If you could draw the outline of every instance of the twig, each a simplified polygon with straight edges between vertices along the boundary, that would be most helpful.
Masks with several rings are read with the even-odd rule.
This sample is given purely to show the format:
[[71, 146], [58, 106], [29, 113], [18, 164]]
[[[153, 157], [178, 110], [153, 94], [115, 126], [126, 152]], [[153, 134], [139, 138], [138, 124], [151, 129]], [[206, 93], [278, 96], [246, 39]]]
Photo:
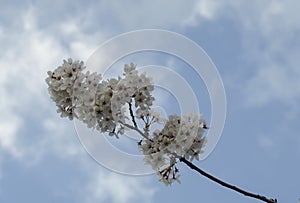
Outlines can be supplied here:
[[131, 129], [136, 131], [144, 138], [152, 142], [154, 142], [146, 136], [143, 132], [136, 127], [134, 126], [128, 125], [130, 124], [124, 123], [119, 121], [121, 124]]
[[135, 128], [137, 128], [137, 124], [134, 117], [133, 113], [132, 106], [131, 102], [128, 102], [129, 106], [130, 115], [132, 119], [132, 121], [134, 125]]
[[229, 184], [207, 173], [201, 169], [197, 167], [197, 166], [185, 159], [186, 158], [181, 157], [179, 160], [184, 163], [192, 169], [197, 171], [198, 172], [202, 175], [215, 182], [223, 186], [235, 191], [244, 195], [250, 197], [261, 200], [268, 203], [277, 203], [277, 199], [269, 199], [264, 196], [262, 196], [258, 194], [254, 194], [241, 189], [235, 186]]

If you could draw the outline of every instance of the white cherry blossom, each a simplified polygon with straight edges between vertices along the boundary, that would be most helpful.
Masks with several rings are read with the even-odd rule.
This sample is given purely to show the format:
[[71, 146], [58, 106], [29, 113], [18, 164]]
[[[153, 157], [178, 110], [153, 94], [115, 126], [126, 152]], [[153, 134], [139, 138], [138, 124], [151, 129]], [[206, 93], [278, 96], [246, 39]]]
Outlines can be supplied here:
[[[70, 59], [62, 61], [64, 63], [53, 71], [49, 71], [46, 81], [51, 99], [55, 102], [58, 108], [57, 112], [63, 117], [67, 117], [70, 119], [76, 118], [86, 124], [88, 128], [92, 128], [117, 138], [127, 130], [135, 130], [141, 135], [141, 139], [138, 143], [138, 147], [143, 154], [145, 163], [150, 165], [156, 171], [160, 181], [166, 185], [170, 185], [175, 181], [179, 182], [180, 173], [176, 165], [178, 160], [182, 157], [191, 161], [195, 159], [199, 160], [199, 156], [203, 151], [206, 139], [203, 135], [206, 128], [206, 124], [199, 114], [191, 114], [181, 117], [177, 115], [172, 115], [167, 119], [161, 118], [159, 114], [151, 109], [154, 99], [151, 93], [154, 89], [151, 78], [147, 77], [145, 73], [139, 74], [135, 64], [124, 65], [124, 74], [117, 78], [112, 78], [107, 80], [103, 80], [100, 74], [88, 72], [83, 73], [85, 67], [83, 62], [75, 61]], [[154, 123], [162, 125], [162, 129], [152, 129], [151, 127]]]

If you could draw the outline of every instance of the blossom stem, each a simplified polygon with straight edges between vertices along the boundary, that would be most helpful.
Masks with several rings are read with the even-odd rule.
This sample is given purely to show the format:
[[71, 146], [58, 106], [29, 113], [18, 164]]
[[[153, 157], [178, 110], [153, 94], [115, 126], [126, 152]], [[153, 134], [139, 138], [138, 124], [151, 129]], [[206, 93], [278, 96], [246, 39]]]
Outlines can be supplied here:
[[136, 127], [134, 126], [128, 125], [130, 124], [124, 123], [119, 121], [121, 124], [131, 129], [136, 131], [144, 138], [150, 141], [153, 141], [147, 137], [143, 132]]
[[184, 163], [192, 169], [196, 171], [202, 175], [215, 182], [225, 187], [235, 191], [244, 195], [250, 197], [261, 200], [268, 203], [277, 203], [277, 199], [269, 199], [264, 196], [262, 196], [258, 194], [251, 193], [237, 187], [227, 183], [207, 173], [183, 157], [182, 156], [179, 160]]
[[131, 102], [128, 102], [129, 106], [130, 115], [132, 119], [132, 121], [134, 125], [135, 128], [137, 128], [137, 124], [134, 117], [133, 113], [132, 106]]

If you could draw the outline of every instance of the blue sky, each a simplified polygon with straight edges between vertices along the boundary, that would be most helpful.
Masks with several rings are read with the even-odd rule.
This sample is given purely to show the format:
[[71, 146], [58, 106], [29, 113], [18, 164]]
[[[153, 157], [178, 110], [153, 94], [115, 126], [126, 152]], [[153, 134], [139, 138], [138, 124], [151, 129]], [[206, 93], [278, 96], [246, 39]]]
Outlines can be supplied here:
[[[113, 202], [117, 203], [138, 202], [215, 202], [249, 203], [258, 201], [240, 195], [217, 185], [181, 165], [182, 184], [165, 187], [157, 181], [157, 176], [134, 177], [119, 175], [98, 165], [85, 151], [78, 139], [72, 122], [59, 118], [53, 102], [49, 98], [44, 80], [47, 71], [61, 64], [61, 60], [69, 57], [86, 60], [101, 43], [119, 34], [137, 29], [153, 28], [158, 29], [165, 29], [183, 34], [200, 45], [209, 55], [217, 67], [223, 80], [227, 98], [227, 116], [223, 134], [217, 146], [207, 159], [196, 164], [207, 171], [231, 183], [253, 192], [276, 198], [281, 202], [296, 202], [300, 195], [299, 166], [300, 156], [300, 138], [299, 133], [300, 103], [300, 30], [299, 17], [300, 3], [295, 0], [280, 1], [276, 0], [270, 1], [258, 0], [250, 1], [222, 1], [210, 0], [184, 2], [178, 1], [126, 1], [126, 3], [119, 1], [1, 1], [0, 16], [0, 113], [0, 202], [8, 203], [25, 202], [82, 202], [86, 203]], [[142, 62], [146, 64], [147, 59], [141, 59]]]

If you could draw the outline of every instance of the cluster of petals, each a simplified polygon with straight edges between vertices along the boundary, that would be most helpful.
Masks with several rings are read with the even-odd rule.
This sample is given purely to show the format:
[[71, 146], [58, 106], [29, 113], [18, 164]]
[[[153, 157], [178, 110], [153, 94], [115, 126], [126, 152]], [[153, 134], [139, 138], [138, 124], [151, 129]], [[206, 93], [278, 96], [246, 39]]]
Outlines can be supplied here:
[[67, 117], [70, 119], [76, 118], [85, 123], [87, 127], [96, 129], [102, 132], [107, 132], [111, 135], [117, 136], [124, 133], [124, 123], [126, 123], [126, 105], [131, 104], [134, 100], [136, 112], [150, 110], [150, 107], [154, 99], [151, 94], [154, 88], [150, 78], [148, 78], [144, 73], [139, 75], [134, 64], [125, 65], [123, 77], [114, 78], [107, 80], [101, 80], [102, 78], [100, 74], [87, 72], [83, 73], [85, 67], [83, 62], [75, 61], [70, 59], [62, 61], [64, 63], [53, 71], [49, 71], [46, 80], [51, 98], [56, 104], [58, 108], [57, 112], [61, 114], [62, 117]]
[[83, 62], [75, 61], [68, 59], [69, 60], [64, 60], [62, 65], [57, 68], [53, 72], [48, 70], [48, 77], [46, 78], [46, 82], [48, 85], [48, 89], [51, 99], [55, 102], [57, 107], [58, 107], [57, 112], [60, 113], [62, 117], [68, 117], [69, 119], [73, 119], [74, 111], [74, 107], [72, 104], [73, 87], [75, 82], [78, 78], [82, 78], [83, 76], [82, 70], [86, 69]]
[[203, 152], [203, 148], [206, 142], [206, 138], [203, 134], [206, 128], [205, 120], [199, 118], [199, 114], [191, 114], [183, 117], [182, 118], [176, 115], [171, 115], [165, 124], [162, 130], [155, 130], [151, 136], [147, 139], [142, 140], [139, 144], [140, 151], [145, 155], [144, 159], [146, 163], [151, 165], [153, 169], [157, 171], [161, 181], [168, 185], [175, 181], [178, 181], [179, 175], [179, 171], [176, 166], [176, 159], [183, 157], [188, 160], [192, 161], [194, 158], [199, 160], [199, 155]]

